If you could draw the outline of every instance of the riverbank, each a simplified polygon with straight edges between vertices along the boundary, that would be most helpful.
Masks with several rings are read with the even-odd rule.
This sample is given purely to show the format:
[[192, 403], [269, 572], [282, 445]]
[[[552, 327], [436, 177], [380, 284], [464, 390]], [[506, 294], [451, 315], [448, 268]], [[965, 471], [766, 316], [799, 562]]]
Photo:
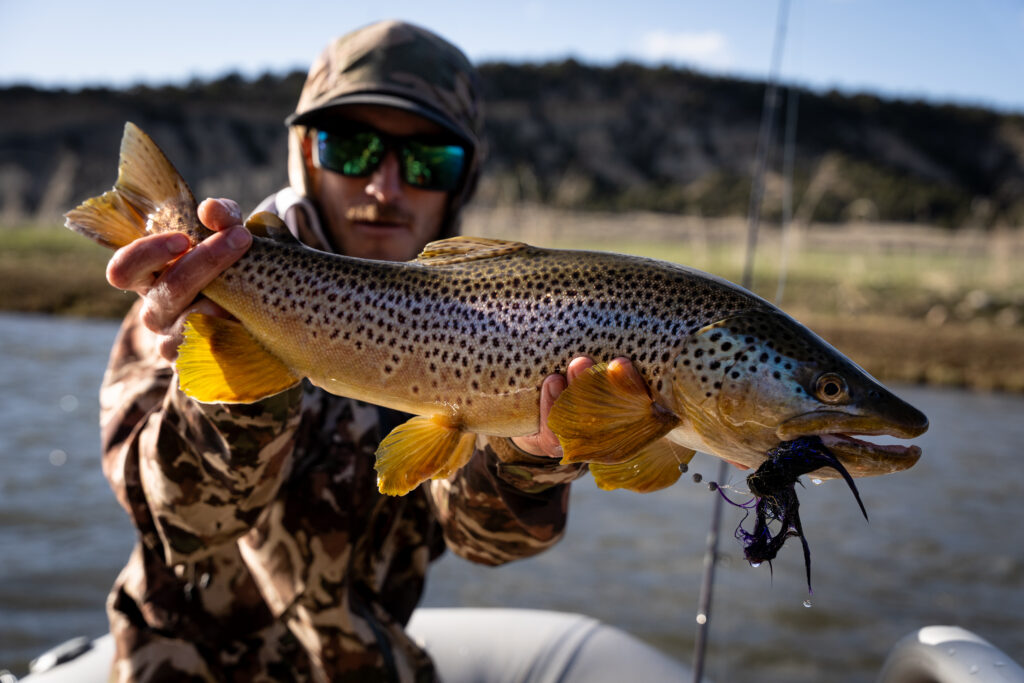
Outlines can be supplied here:
[[[779, 273], [785, 274], [780, 305], [881, 380], [1024, 393], [1024, 267], [1024, 240], [1020, 233], [971, 233], [914, 227], [873, 225], [841, 228], [816, 226], [795, 231], [785, 238], [767, 226], [760, 235], [753, 290], [771, 301], [779, 298]], [[655, 214], [579, 214], [532, 207], [509, 209], [469, 210], [464, 226], [465, 234], [500, 236], [542, 245], [627, 252], [684, 263], [738, 282], [743, 274], [744, 222], [736, 220], [719, 221]], [[105, 283], [104, 270], [110, 252], [67, 231], [56, 227], [0, 228], [0, 310], [100, 318], [120, 318], [135, 299], [133, 294], [114, 290]]]

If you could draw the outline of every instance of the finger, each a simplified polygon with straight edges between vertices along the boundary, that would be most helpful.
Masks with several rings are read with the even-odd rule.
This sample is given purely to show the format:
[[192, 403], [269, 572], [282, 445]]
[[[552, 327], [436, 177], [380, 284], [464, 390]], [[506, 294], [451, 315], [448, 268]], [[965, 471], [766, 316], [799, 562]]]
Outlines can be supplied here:
[[168, 330], [205, 287], [242, 256], [251, 243], [252, 236], [244, 227], [235, 226], [208, 238], [186, 253], [164, 272], [146, 294], [146, 301], [142, 313], [142, 322], [150, 330], [160, 332]]
[[571, 382], [595, 364], [593, 360], [585, 356], [580, 356], [573, 359], [569, 364], [567, 368], [566, 377], [569, 382]]
[[118, 289], [134, 291], [143, 295], [149, 288], [159, 272], [189, 248], [190, 240], [184, 233], [170, 232], [146, 236], [139, 239], [116, 251], [108, 263], [106, 273], [108, 282]]
[[557, 397], [566, 386], [566, 382], [563, 376], [558, 374], [552, 374], [545, 378], [541, 387], [539, 403], [539, 417], [540, 427], [538, 432], [531, 435], [512, 438], [513, 443], [521, 450], [533, 455], [561, 458], [562, 454], [558, 440], [547, 426], [548, 415]]
[[553, 433], [548, 425], [548, 417], [555, 402], [568, 383], [594, 365], [594, 361], [588, 357], [580, 356], [569, 362], [565, 378], [559, 374], [554, 374], [547, 376], [542, 384], [539, 409], [540, 427], [537, 433], [529, 436], [513, 438], [513, 442], [522, 450], [532, 454], [556, 458], [561, 458], [563, 454], [557, 436]]
[[234, 200], [222, 198], [208, 198], [199, 204], [197, 211], [199, 219], [204, 225], [212, 230], [221, 231], [234, 226], [242, 224], [242, 215], [240, 207]]
[[640, 386], [646, 387], [647, 385], [644, 379], [635, 369], [630, 359], [625, 357], [618, 357], [610, 361], [608, 365], [609, 370], [621, 377], [625, 376], [618, 373], [623, 372], [630, 378], [630, 381]]
[[567, 385], [567, 380], [561, 375], [556, 374], [546, 377], [542, 387], [540, 402], [540, 428], [536, 438], [536, 445], [544, 454], [550, 457], [562, 458], [562, 451], [559, 440], [548, 425], [548, 419], [552, 408], [558, 397]]

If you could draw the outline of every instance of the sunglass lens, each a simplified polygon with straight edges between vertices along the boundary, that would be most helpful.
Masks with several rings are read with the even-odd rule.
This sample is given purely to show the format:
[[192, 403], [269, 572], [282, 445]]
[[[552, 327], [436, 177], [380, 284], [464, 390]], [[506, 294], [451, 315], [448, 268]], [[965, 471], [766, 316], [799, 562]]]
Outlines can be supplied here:
[[459, 145], [449, 145], [427, 144], [408, 140], [403, 147], [403, 169], [405, 182], [415, 187], [434, 190], [448, 191], [458, 188], [466, 162], [466, 150]]
[[384, 146], [380, 137], [371, 132], [355, 132], [347, 134], [338, 134], [319, 131], [317, 136], [319, 163], [323, 167], [346, 176], [363, 177], [372, 172], [380, 162], [384, 151]]

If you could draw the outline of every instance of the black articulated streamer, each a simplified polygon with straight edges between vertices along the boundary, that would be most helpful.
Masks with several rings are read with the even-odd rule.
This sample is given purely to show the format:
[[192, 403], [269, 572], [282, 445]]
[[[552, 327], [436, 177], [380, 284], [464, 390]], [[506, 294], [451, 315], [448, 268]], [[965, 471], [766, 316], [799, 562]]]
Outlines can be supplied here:
[[[795, 488], [800, 476], [824, 467], [831, 467], [841, 474], [851, 489], [865, 518], [867, 513], [853, 479], [843, 465], [824, 445], [818, 436], [809, 436], [782, 443], [768, 452], [768, 457], [754, 473], [748, 476], [747, 483], [755, 499], [748, 503], [736, 505], [754, 510], [756, 518], [753, 531], [746, 531], [742, 521], [736, 530], [736, 537], [743, 542], [745, 558], [753, 564], [772, 561], [789, 537], [799, 537], [802, 543], [809, 591], [811, 590], [810, 551], [799, 516], [799, 501]], [[770, 525], [778, 521], [781, 527], [773, 534]]]

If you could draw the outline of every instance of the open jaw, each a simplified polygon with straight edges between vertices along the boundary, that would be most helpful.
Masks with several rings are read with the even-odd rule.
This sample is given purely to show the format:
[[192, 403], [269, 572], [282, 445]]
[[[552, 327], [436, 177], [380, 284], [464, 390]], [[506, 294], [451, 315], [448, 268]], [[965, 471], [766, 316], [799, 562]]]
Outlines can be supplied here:
[[[840, 417], [834, 413], [825, 418], [820, 412], [817, 416], [807, 415], [788, 420], [777, 431], [780, 440], [788, 441], [804, 436], [818, 435], [822, 442], [845, 467], [853, 478], [888, 474], [908, 469], [918, 461], [923, 452], [917, 445], [878, 444], [856, 437], [885, 435], [901, 438], [911, 438], [924, 432], [927, 428], [927, 421], [910, 424], [887, 423], [876, 419], [860, 417]], [[840, 477], [838, 473], [829, 467], [810, 473], [813, 478], [827, 479]]]
[[[921, 448], [915, 445], [906, 446], [897, 444], [885, 445], [876, 444], [845, 434], [818, 434], [822, 442], [847, 469], [852, 477], [861, 477], [883, 475], [903, 470], [915, 465], [922, 453]], [[841, 476], [833, 470], [827, 469], [811, 474], [823, 478], [833, 478]]]

